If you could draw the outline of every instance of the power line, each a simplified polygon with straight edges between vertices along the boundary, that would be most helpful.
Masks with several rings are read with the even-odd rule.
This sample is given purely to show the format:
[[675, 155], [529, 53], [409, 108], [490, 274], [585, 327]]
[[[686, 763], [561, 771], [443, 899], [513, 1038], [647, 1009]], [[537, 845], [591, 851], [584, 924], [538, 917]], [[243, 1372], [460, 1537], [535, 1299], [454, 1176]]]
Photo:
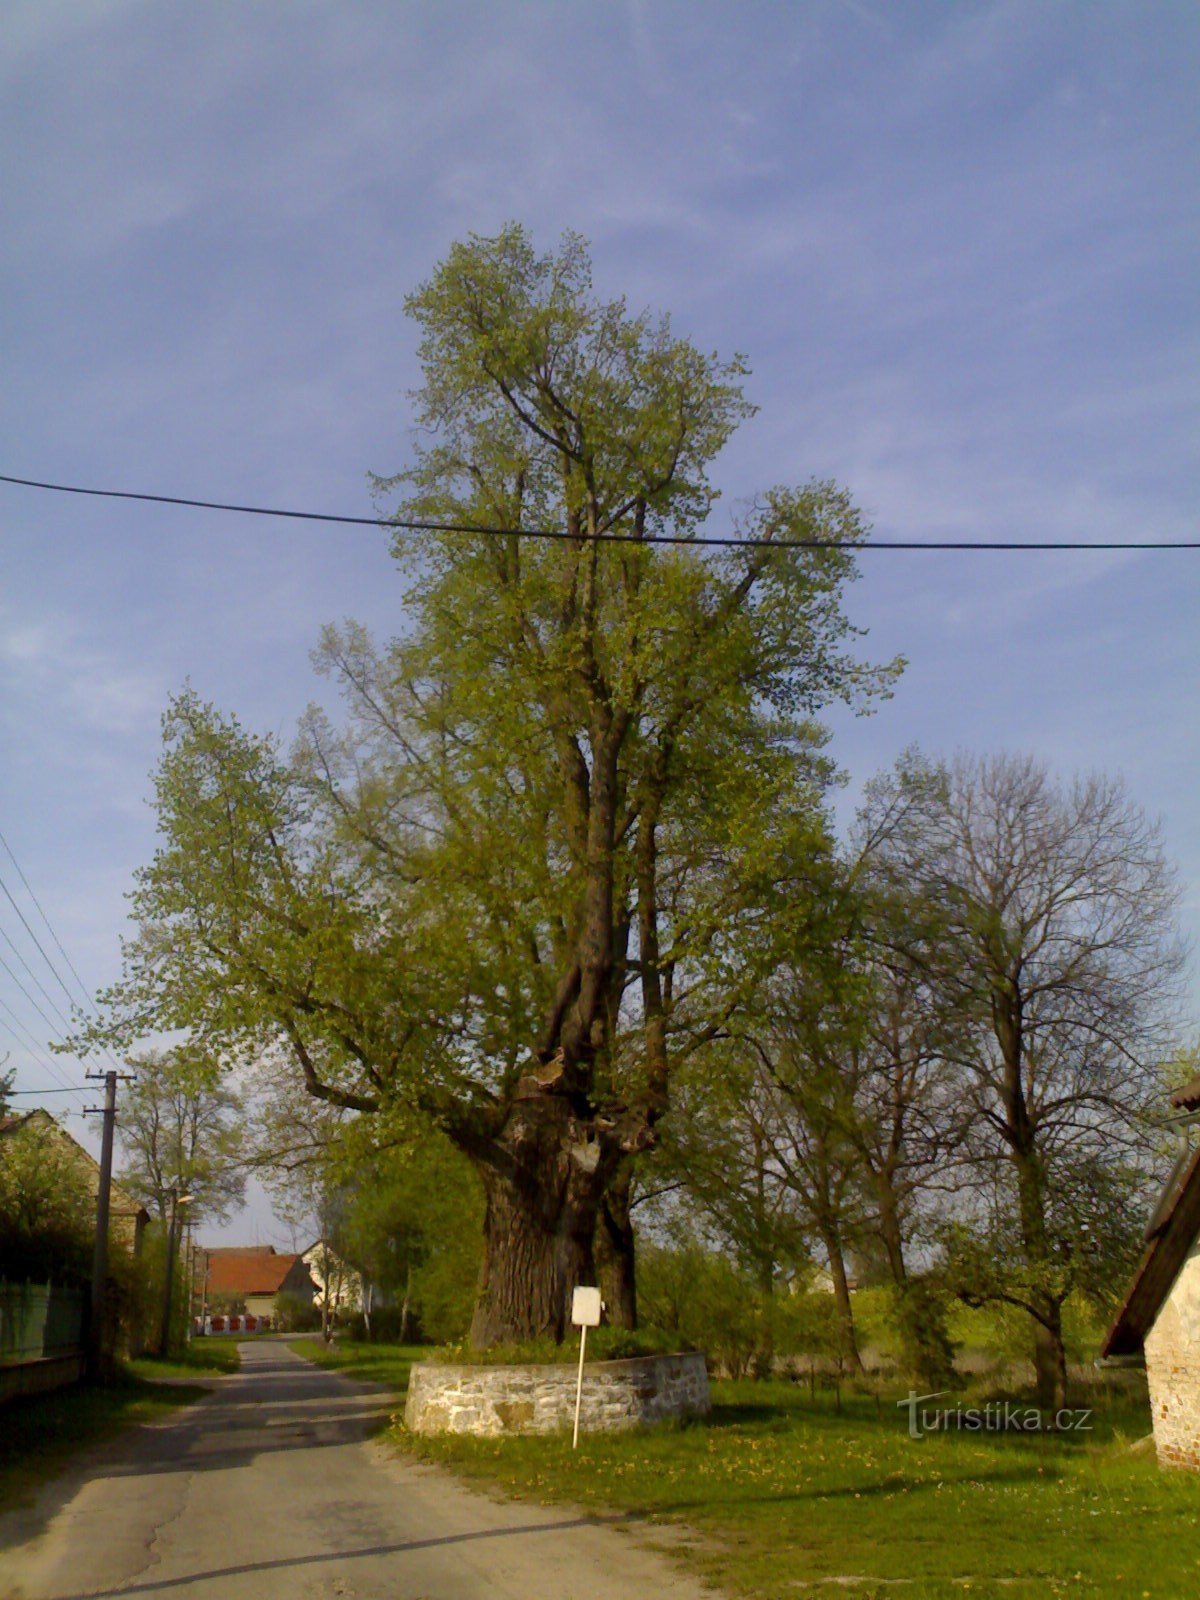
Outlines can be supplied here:
[[[1184, 541], [1131, 540], [1112, 541], [992, 540], [885, 540], [864, 542], [815, 538], [763, 538], [730, 536], [642, 535], [603, 529], [598, 537], [604, 542], [644, 545], [676, 545], [696, 548], [795, 549], [869, 551], [1151, 551], [1200, 549], [1200, 540]], [[396, 529], [412, 532], [434, 532], [549, 541], [577, 541], [579, 536], [560, 529], [493, 526], [468, 522], [429, 521], [381, 516], [371, 517], [252, 505], [160, 494], [57, 483], [0, 474], [0, 482], [44, 491], [322, 523]]]
[[[102, 1020], [97, 1005], [67, 953], [6, 838], [0, 832], [0, 842], [16, 870], [21, 881], [92, 1012], [98, 1020]], [[5, 883], [0, 877], [0, 887], [6, 895], [73, 1008], [77, 1005], [60, 973], [54, 965], [24, 916]], [[4, 933], [4, 938], [21, 960], [23, 965], [69, 1031], [71, 1025], [48, 995], [8, 936]], [[115, 1070], [121, 1070], [111, 1051], [105, 1046], [104, 1053]]]
[[38, 898], [34, 892], [4, 834], [0, 830], [0, 844], [8, 856], [17, 872], [22, 884], [37, 910], [45, 926], [80, 990], [94, 1012], [98, 1015], [95, 1002], [62, 944]]
[[0, 926], [0, 936], [13, 954], [17, 957], [24, 969], [62, 1025], [69, 1031], [71, 1024], [30, 967], [24, 956], [4, 928]]
[[70, 1005], [74, 1007], [76, 1003], [61, 976], [25, 917], [2, 877], [0, 877], [0, 888], [17, 914], [21, 922], [62, 989]]
[[10, 1089], [5, 1093], [4, 1098], [53, 1095], [62, 1094], [84, 1094], [84, 1089], [67, 1085], [69, 1086], [35, 1089]]
[[50, 1029], [52, 1034], [58, 1032], [58, 1027], [46, 1013], [25, 987], [18, 975], [8, 964], [2, 956], [0, 956], [0, 966], [10, 977], [24, 997]]
[[28, 1043], [23, 1042], [18, 1038], [21, 1048], [28, 1050], [34, 1062], [44, 1070], [63, 1090], [83, 1095], [84, 1091], [81, 1087], [72, 1088], [57, 1067], [41, 1054], [41, 1046], [30, 1031], [6, 1002], [0, 997], [0, 1009], [9, 1017], [9, 1026]]

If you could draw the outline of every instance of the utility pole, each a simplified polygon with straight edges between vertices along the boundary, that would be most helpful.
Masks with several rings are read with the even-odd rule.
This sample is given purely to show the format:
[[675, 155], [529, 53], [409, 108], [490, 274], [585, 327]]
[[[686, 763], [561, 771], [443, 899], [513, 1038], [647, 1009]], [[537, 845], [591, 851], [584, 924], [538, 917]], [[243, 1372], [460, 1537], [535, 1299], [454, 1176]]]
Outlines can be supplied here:
[[[96, 1227], [93, 1257], [88, 1331], [87, 1364], [88, 1375], [95, 1380], [106, 1376], [106, 1353], [103, 1348], [104, 1301], [107, 1278], [108, 1241], [112, 1163], [118, 1072], [110, 1070], [104, 1073], [86, 1074], [89, 1079], [102, 1079], [105, 1083], [105, 1103], [103, 1109], [102, 1145], [97, 1196]], [[94, 1114], [102, 1108], [88, 1107], [86, 1112]]]

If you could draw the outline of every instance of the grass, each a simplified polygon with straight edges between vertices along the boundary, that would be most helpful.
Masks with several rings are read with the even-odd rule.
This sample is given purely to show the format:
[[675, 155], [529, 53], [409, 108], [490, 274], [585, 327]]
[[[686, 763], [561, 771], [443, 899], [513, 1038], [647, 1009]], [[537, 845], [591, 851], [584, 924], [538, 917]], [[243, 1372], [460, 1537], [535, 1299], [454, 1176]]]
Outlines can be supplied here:
[[[1194, 1475], [1159, 1470], [1151, 1453], [1128, 1448], [1150, 1430], [1145, 1402], [1100, 1390], [1091, 1431], [1066, 1435], [938, 1433], [914, 1442], [893, 1396], [835, 1395], [785, 1383], [717, 1383], [710, 1420], [634, 1433], [584, 1437], [576, 1454], [565, 1436], [492, 1440], [455, 1437], [415, 1438], [394, 1423], [392, 1437], [403, 1450], [514, 1494], [679, 1524], [700, 1538], [672, 1540], [672, 1548], [699, 1573], [735, 1594], [762, 1597], [845, 1594], [868, 1600], [895, 1595], [923, 1599], [1067, 1596], [1169, 1600], [1200, 1592], [1200, 1496]], [[338, 1343], [331, 1352], [315, 1352], [323, 1364], [389, 1384], [401, 1395], [416, 1349]]]
[[198, 1377], [207, 1374], [223, 1374], [235, 1372], [241, 1362], [236, 1342], [206, 1338], [193, 1340], [179, 1353], [168, 1358], [156, 1356], [144, 1356], [128, 1361], [127, 1368], [135, 1376], [145, 1380]]
[[5, 1403], [0, 1413], [0, 1511], [31, 1503], [40, 1487], [63, 1471], [81, 1449], [104, 1441], [129, 1425], [151, 1421], [199, 1398], [208, 1391], [200, 1387], [154, 1384], [126, 1371], [109, 1385], [78, 1384], [46, 1394], [15, 1398]]
[[413, 1362], [428, 1358], [429, 1352], [425, 1347], [395, 1345], [338, 1339], [328, 1347], [319, 1339], [299, 1339], [290, 1343], [287, 1348], [324, 1368], [344, 1372], [349, 1376], [390, 1389], [402, 1400], [407, 1389], [410, 1370]]

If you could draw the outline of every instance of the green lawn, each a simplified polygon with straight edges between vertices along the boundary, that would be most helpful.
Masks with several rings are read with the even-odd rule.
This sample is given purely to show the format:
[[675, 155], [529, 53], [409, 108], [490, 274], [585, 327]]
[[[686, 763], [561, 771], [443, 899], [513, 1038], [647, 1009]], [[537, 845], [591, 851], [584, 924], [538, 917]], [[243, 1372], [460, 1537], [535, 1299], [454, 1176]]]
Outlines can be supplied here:
[[288, 1344], [290, 1350], [325, 1368], [344, 1371], [350, 1376], [391, 1388], [401, 1400], [407, 1389], [410, 1368], [414, 1362], [428, 1357], [429, 1351], [425, 1347], [378, 1344], [338, 1339], [328, 1347], [319, 1339], [298, 1339]]
[[126, 1366], [133, 1375], [152, 1381], [156, 1378], [200, 1377], [206, 1374], [222, 1374], [236, 1371], [240, 1363], [238, 1347], [235, 1341], [215, 1338], [194, 1339], [180, 1352], [169, 1358], [145, 1356], [129, 1361]]
[[[1191, 1474], [1159, 1471], [1150, 1453], [1128, 1448], [1150, 1428], [1144, 1404], [1104, 1396], [1091, 1432], [1069, 1436], [949, 1433], [912, 1440], [893, 1398], [844, 1396], [840, 1414], [831, 1395], [784, 1383], [714, 1383], [714, 1412], [710, 1421], [631, 1434], [585, 1437], [574, 1454], [568, 1437], [487, 1440], [414, 1438], [395, 1424], [393, 1440], [410, 1453], [542, 1502], [561, 1501], [686, 1525], [700, 1536], [681, 1558], [734, 1593], [763, 1597], [849, 1594], [860, 1598], [1026, 1597], [1063, 1595], [1168, 1600], [1200, 1593], [1200, 1482]], [[331, 1351], [302, 1347], [324, 1364], [392, 1386], [400, 1396], [417, 1349], [340, 1343]]]
[[131, 1424], [151, 1421], [209, 1392], [201, 1387], [155, 1385], [127, 1372], [109, 1386], [79, 1384], [47, 1394], [13, 1399], [0, 1408], [0, 1511], [31, 1502], [43, 1484], [59, 1474], [82, 1448], [101, 1442]]

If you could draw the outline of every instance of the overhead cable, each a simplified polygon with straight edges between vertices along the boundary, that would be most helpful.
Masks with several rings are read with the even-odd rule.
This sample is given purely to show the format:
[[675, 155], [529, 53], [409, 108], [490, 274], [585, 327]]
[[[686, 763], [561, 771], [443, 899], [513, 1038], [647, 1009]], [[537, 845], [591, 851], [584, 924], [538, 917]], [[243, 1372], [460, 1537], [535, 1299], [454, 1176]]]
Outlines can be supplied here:
[[[682, 546], [696, 548], [845, 550], [854, 552], [893, 551], [1155, 551], [1200, 549], [1200, 540], [1116, 540], [1094, 541], [1044, 540], [850, 540], [786, 537], [775, 538], [733, 535], [639, 534], [605, 528], [595, 536], [600, 543]], [[581, 535], [559, 528], [506, 527], [465, 521], [457, 522], [378, 516], [374, 517], [245, 504], [172, 495], [59, 483], [0, 474], [0, 482], [50, 492], [208, 510], [245, 515], [418, 532], [428, 532], [549, 541], [581, 542]]]

